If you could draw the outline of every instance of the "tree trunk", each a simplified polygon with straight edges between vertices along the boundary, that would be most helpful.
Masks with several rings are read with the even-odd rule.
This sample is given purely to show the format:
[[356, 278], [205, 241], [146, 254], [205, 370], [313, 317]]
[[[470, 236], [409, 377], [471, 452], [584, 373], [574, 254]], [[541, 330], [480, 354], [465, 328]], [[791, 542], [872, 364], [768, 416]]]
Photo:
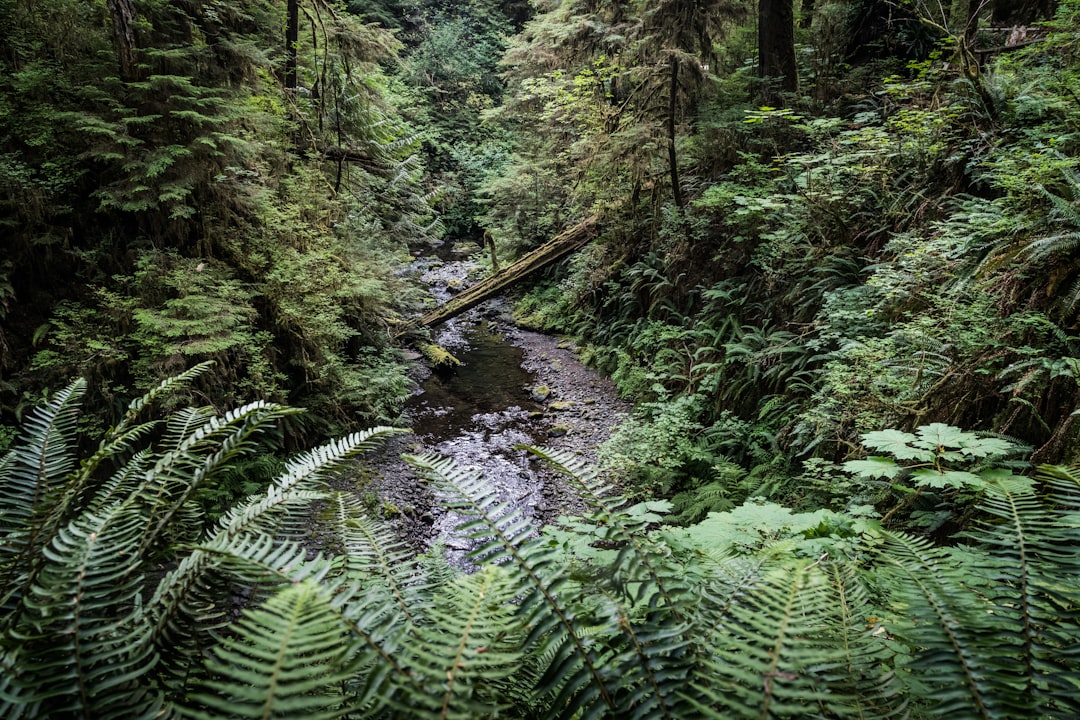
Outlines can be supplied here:
[[793, 0], [760, 0], [758, 22], [758, 64], [759, 76], [762, 80], [761, 99], [767, 103], [776, 100], [777, 92], [794, 92], [797, 88], [797, 75], [793, 23]]
[[802, 29], [807, 29], [811, 27], [812, 23], [815, 4], [815, 0], [801, 0], [799, 27]]
[[132, 82], [138, 79], [138, 62], [134, 30], [135, 10], [131, 0], [106, 0], [106, 4], [111, 15], [114, 32], [114, 43], [118, 56], [121, 79], [126, 82]]
[[516, 261], [497, 274], [489, 276], [429, 312], [402, 332], [407, 332], [417, 325], [431, 327], [457, 316], [543, 268], [548, 266], [588, 243], [598, 235], [598, 215], [592, 215]]
[[292, 95], [295, 91], [297, 84], [298, 52], [299, 0], [288, 0], [287, 7], [286, 46], [286, 61], [283, 80], [285, 89]]
[[677, 209], [683, 207], [683, 202], [677, 161], [676, 142], [676, 122], [678, 75], [679, 66], [677, 57], [673, 54], [671, 58], [671, 71], [668, 116], [668, 140], [669, 168], [674, 202]]

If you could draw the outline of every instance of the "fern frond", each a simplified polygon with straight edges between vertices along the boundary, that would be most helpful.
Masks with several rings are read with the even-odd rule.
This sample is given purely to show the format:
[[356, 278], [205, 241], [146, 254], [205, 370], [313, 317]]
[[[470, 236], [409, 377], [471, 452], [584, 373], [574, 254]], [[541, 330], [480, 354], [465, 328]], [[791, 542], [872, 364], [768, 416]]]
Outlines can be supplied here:
[[341, 685], [350, 677], [352, 669], [347, 645], [343, 644], [344, 627], [325, 594], [315, 582], [307, 581], [284, 588], [259, 609], [250, 611], [234, 626], [235, 634], [214, 647], [206, 664], [210, 677], [202, 683], [204, 690], [195, 693], [183, 712], [191, 718], [216, 718], [224, 715], [235, 718], [337, 718], [349, 712], [353, 703], [341, 693]]
[[519, 590], [515, 577], [498, 566], [489, 566], [472, 575], [461, 576], [434, 597], [434, 604], [425, 609], [426, 618], [403, 642], [399, 653], [403, 662], [424, 687], [425, 693], [410, 698], [398, 708], [404, 712], [434, 717], [467, 719], [499, 716], [505, 710], [499, 686], [514, 675], [523, 661], [524, 654], [520, 645], [526, 633], [513, 601]]
[[[645, 521], [627, 512], [625, 499], [613, 494], [611, 487], [601, 482], [596, 469], [582, 458], [572, 453], [555, 449], [519, 446], [542, 458], [571, 480], [582, 498], [595, 512], [590, 519], [604, 526], [608, 530], [600, 540], [617, 545], [625, 545], [626, 551], [620, 554], [613, 570], [626, 568], [637, 582], [644, 576], [651, 582], [639, 584], [639, 591], [645, 598], [654, 588], [664, 605], [676, 619], [680, 619], [679, 600], [680, 590], [672, 581], [676, 575], [662, 571], [656, 560], [661, 553], [648, 549], [644, 531], [646, 525], [659, 519], [650, 517]], [[649, 606], [655, 604], [654, 599], [648, 599]]]
[[551, 712], [558, 716], [570, 716], [580, 712], [583, 717], [595, 717], [616, 708], [610, 677], [588, 642], [580, 633], [581, 626], [575, 619], [573, 606], [561, 594], [567, 586], [566, 572], [551, 549], [536, 537], [530, 524], [522, 519], [519, 513], [498, 500], [491, 486], [479, 474], [459, 468], [452, 460], [428, 454], [423, 456], [404, 456], [406, 460], [422, 471], [449, 500], [449, 506], [473, 521], [466, 526], [473, 529], [473, 537], [485, 540], [473, 555], [494, 562], [507, 562], [520, 573], [524, 586], [521, 590], [520, 613], [531, 632], [524, 646], [539, 654], [548, 653], [552, 660], [542, 676], [538, 696], [550, 698]]
[[852, 696], [829, 684], [829, 673], [846, 662], [843, 651], [832, 642], [834, 599], [831, 584], [818, 563], [792, 561], [773, 565], [755, 582], [754, 592], [745, 594], [726, 608], [727, 621], [716, 625], [716, 633], [709, 643], [712, 656], [703, 661], [708, 683], [698, 681], [693, 687], [695, 694], [687, 698], [705, 718], [751, 718], [849, 715], [843, 710], [853, 702]]
[[919, 651], [910, 666], [919, 673], [920, 680], [933, 689], [931, 700], [933, 713], [954, 717], [994, 718], [1006, 716], [994, 694], [993, 669], [987, 667], [987, 647], [996, 643], [998, 632], [1008, 632], [1008, 621], [990, 614], [992, 606], [969, 590], [964, 583], [969, 579], [948, 549], [934, 547], [929, 541], [898, 533], [886, 533], [883, 558], [889, 565], [888, 583], [894, 604], [907, 619], [899, 621], [893, 632]]
[[22, 432], [8, 458], [0, 479], [0, 536], [10, 548], [12, 540], [6, 536], [13, 531], [19, 533], [28, 527], [31, 517], [41, 514], [43, 506], [52, 490], [76, 468], [76, 462], [71, 445], [74, 437], [80, 402], [86, 390], [86, 382], [80, 378], [62, 390], [47, 403], [34, 409], [24, 423]]
[[21, 657], [18, 648], [0, 651], [0, 716], [10, 720], [32, 719], [40, 716], [39, 709], [32, 702], [33, 688], [26, 687], [19, 684], [17, 680], [17, 669], [21, 664]]
[[863, 575], [854, 564], [845, 562], [826, 562], [822, 568], [831, 586], [832, 601], [828, 635], [831, 644], [839, 652], [834, 668], [823, 669], [822, 676], [828, 687], [830, 701], [834, 696], [850, 698], [850, 702], [837, 708], [838, 714], [860, 718], [868, 717], [907, 718], [908, 705], [904, 689], [894, 669], [894, 652], [889, 645], [885, 628], [878, 622]]
[[[399, 651], [412, 626], [404, 618], [394, 600], [381, 587], [373, 591], [354, 584], [345, 584], [333, 599], [333, 605], [338, 611], [348, 634], [346, 639], [356, 659], [357, 671], [349, 684], [349, 692], [365, 710], [365, 714], [374, 717], [382, 716], [379, 711], [399, 692], [411, 697], [425, 693], [417, 677], [404, 663]], [[425, 597], [421, 603], [425, 605], [432, 603], [431, 597]]]
[[111, 504], [117, 500], [116, 496], [125, 490], [134, 491], [135, 471], [145, 472], [144, 462], [149, 456], [148, 450], [140, 451], [104, 484], [97, 484], [95, 472], [102, 462], [130, 449], [134, 443], [147, 437], [157, 426], [158, 422], [148, 422], [133, 427], [107, 441], [103, 440], [95, 453], [80, 463], [78, 470], [70, 478], [56, 504], [42, 524], [42, 532], [48, 536], [52, 535], [58, 527], [71, 519], [73, 513], [82, 508], [100, 508]]
[[370, 452], [377, 448], [388, 438], [409, 432], [403, 429], [384, 426], [379, 426], [362, 431], [356, 432], [300, 454], [288, 462], [282, 474], [274, 482], [275, 486], [284, 489], [295, 487], [304, 482], [314, 482], [319, 480], [329, 472], [339, 468], [344, 461], [358, 454]]
[[682, 695], [692, 668], [692, 655], [686, 651], [690, 644], [687, 626], [675, 621], [666, 608], [647, 608], [642, 612], [623, 605], [616, 596], [604, 595], [598, 614], [606, 620], [596, 638], [609, 648], [611, 653], [606, 662], [611, 667], [623, 670], [616, 700], [620, 715], [635, 718], [663, 718], [667, 720], [684, 717], [692, 710]]
[[[224, 514], [217, 527], [205, 541], [204, 547], [223, 553], [243, 556], [246, 551], [238, 550], [248, 539], [260, 535], [273, 537], [281, 514], [291, 509], [298, 512], [307, 509], [313, 501], [326, 498], [326, 493], [319, 489], [318, 479], [329, 470], [359, 452], [369, 451], [384, 439], [403, 431], [393, 428], [378, 427], [351, 435], [306, 452], [289, 461], [282, 473], [262, 494], [253, 496]], [[151, 606], [155, 608], [154, 633], [156, 641], [161, 644], [190, 632], [193, 624], [211, 630], [220, 623], [221, 613], [206, 586], [207, 580], [218, 567], [218, 557], [197, 549], [162, 579], [154, 593]]]
[[1028, 263], [1041, 263], [1054, 256], [1063, 255], [1067, 256], [1074, 252], [1080, 244], [1080, 231], [1068, 231], [1038, 238], [1025, 245], [1018, 255]]
[[334, 519], [333, 526], [337, 530], [344, 553], [342, 559], [346, 578], [364, 584], [369, 590], [381, 582], [396, 602], [404, 618], [409, 622], [414, 622], [411, 607], [421, 591], [430, 587], [416, 566], [412, 551], [389, 530], [380, 526], [363, 514], [356, 499], [343, 493], [335, 493], [331, 500]]
[[1037, 479], [1048, 485], [1052, 491], [1052, 498], [1056, 505], [1067, 510], [1080, 510], [1080, 466], [1073, 466], [1049, 465], [1043, 464], [1037, 470]]
[[1080, 531], [1043, 504], [1029, 489], [1013, 489], [1004, 483], [993, 485], [980, 507], [991, 516], [991, 521], [980, 524], [969, 536], [990, 553], [976, 560], [975, 565], [990, 581], [989, 595], [995, 604], [993, 615], [1008, 621], [1009, 626], [998, 629], [996, 643], [986, 651], [986, 661], [994, 669], [1002, 705], [1016, 716], [1059, 711], [1074, 715], [1080, 714], [1080, 662], [1072, 648], [1075, 643], [1075, 629], [1080, 618], [1080, 593], [1073, 582], [1062, 582], [1062, 578], [1073, 577], [1080, 569]]
[[44, 552], [45, 563], [24, 600], [26, 609], [17, 632], [23, 642], [17, 682], [33, 689], [33, 704], [47, 715], [74, 715], [107, 718], [152, 717], [160, 705], [160, 698], [146, 692], [140, 680], [158, 660], [139, 598], [142, 583], [137, 571], [141, 560], [135, 552], [141, 535], [141, 518], [133, 502], [113, 505], [100, 515], [86, 512], [60, 531]]
[[[166, 671], [178, 676], [190, 671], [191, 660], [203, 654], [200, 648], [213, 645], [215, 635], [228, 621], [229, 613], [236, 610], [232, 587], [244, 588], [243, 597], [247, 605], [254, 604], [281, 586], [305, 581], [324, 582], [332, 567], [332, 561], [319, 556], [309, 560], [307, 549], [298, 543], [281, 542], [270, 536], [256, 535], [227, 538], [221, 537], [193, 549], [180, 565], [161, 580], [149, 604], [155, 644], [163, 650]], [[327, 584], [328, 591], [337, 590], [339, 583]]]
[[173, 450], [162, 453], [147, 474], [139, 495], [146, 504], [148, 512], [147, 529], [141, 547], [143, 551], [154, 546], [172, 524], [177, 514], [181, 512], [194, 492], [206, 479], [236, 456], [249, 449], [252, 437], [285, 416], [296, 414], [298, 410], [260, 401], [231, 410], [221, 417], [212, 418], [194, 431]]
[[106, 432], [99, 444], [98, 450], [91, 456], [82, 462], [74, 482], [65, 497], [67, 502], [58, 513], [59, 518], [64, 518], [71, 504], [78, 496], [89, 482], [101, 462], [129, 449], [137, 441], [144, 438], [159, 425], [158, 421], [152, 421], [131, 427], [131, 424], [140, 412], [156, 399], [188, 384], [203, 374], [214, 365], [213, 360], [198, 364], [187, 371], [163, 380], [153, 389], [130, 403], [127, 411], [115, 427]]
[[117, 426], [108, 432], [103, 440], [103, 444], [112, 442], [118, 436], [126, 433], [128, 427], [142, 410], [161, 397], [185, 387], [204, 374], [214, 365], [214, 360], [202, 362], [183, 372], [163, 380], [155, 387], [139, 398], [131, 401], [125, 414]]
[[[212, 632], [225, 624], [225, 614], [220, 601], [220, 588], [211, 578], [216, 568], [216, 558], [212, 554], [196, 549], [185, 557], [159, 581], [147, 604], [153, 631], [153, 640], [157, 647], [170, 647]], [[183, 653], [179, 653], [180, 660], [184, 662]]]
[[56, 528], [47, 527], [47, 520], [58, 499], [63, 497], [62, 484], [76, 467], [73, 445], [80, 401], [86, 389], [85, 381], [80, 379], [72, 383], [44, 405], [34, 409], [26, 421], [19, 440], [0, 465], [0, 587], [0, 606], [14, 611], [12, 616], [0, 618], [0, 628], [17, 621], [19, 603], [33, 580], [36, 567], [40, 567], [40, 553], [53, 537]]
[[162, 453], [179, 451], [184, 441], [188, 438], [200, 427], [211, 420], [214, 416], [214, 411], [207, 407], [200, 408], [186, 407], [171, 413], [167, 420], [160, 446]]
[[296, 542], [284, 542], [272, 536], [257, 535], [229, 538], [219, 537], [213, 542], [202, 545], [196, 549], [217, 558], [221, 568], [250, 589], [266, 584], [295, 583], [309, 580], [332, 586], [325, 581], [332, 569], [333, 563], [328, 559], [320, 555], [311, 558], [306, 547]]

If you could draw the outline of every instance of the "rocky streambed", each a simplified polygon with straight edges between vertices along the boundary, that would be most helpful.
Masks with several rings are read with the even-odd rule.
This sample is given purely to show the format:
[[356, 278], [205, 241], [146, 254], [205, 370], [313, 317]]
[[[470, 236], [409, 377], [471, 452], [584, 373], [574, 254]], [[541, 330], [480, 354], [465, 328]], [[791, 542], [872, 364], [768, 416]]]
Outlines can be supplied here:
[[[371, 474], [367, 485], [359, 488], [375, 512], [398, 527], [418, 551], [442, 543], [451, 562], [463, 566], [471, 542], [456, 529], [463, 519], [448, 510], [415, 470], [399, 458], [402, 453], [422, 454], [432, 452], [454, 459], [460, 466], [480, 472], [500, 499], [513, 504], [539, 528], [562, 515], [578, 513], [583, 509], [575, 491], [556, 473], [517, 446], [524, 443], [573, 451], [594, 462], [596, 447], [610, 436], [613, 426], [630, 411], [629, 404], [619, 399], [610, 380], [578, 362], [572, 343], [514, 326], [506, 303], [495, 299], [435, 329], [433, 340], [461, 361], [461, 365], [446, 371], [431, 371], [414, 355], [416, 390], [405, 411], [413, 433], [397, 438], [364, 463]], [[443, 302], [479, 271], [477, 263], [450, 255], [449, 259], [419, 258], [416, 268], [438, 302]]]

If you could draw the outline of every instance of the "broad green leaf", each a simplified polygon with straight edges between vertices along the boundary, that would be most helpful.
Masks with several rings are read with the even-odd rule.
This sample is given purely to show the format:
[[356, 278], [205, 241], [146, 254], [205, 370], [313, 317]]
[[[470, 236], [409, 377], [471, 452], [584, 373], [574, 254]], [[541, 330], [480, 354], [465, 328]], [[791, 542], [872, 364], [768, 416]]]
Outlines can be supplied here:
[[985, 481], [979, 476], [969, 472], [952, 470], [940, 471], [932, 469], [923, 469], [915, 471], [912, 475], [916, 485], [934, 488], [953, 488], [970, 487], [982, 490], [986, 485]]
[[845, 462], [842, 467], [847, 471], [861, 477], [882, 477], [892, 480], [903, 469], [891, 459], [883, 456], [872, 456], [862, 460], [854, 460]]
[[1000, 438], [987, 437], [985, 438], [977, 438], [973, 441], [966, 444], [960, 451], [971, 457], [985, 457], [995, 455], [1004, 455], [1016, 450], [1016, 445], [1010, 441]]
[[959, 448], [967, 445], [978, 438], [972, 433], [963, 431], [956, 427], [940, 423], [932, 423], [917, 429], [917, 433], [924, 447], [931, 448], [943, 447], [948, 448]]
[[917, 442], [918, 438], [913, 434], [893, 429], [871, 432], [863, 435], [863, 444], [888, 453], [901, 460], [912, 459], [926, 462], [934, 460], [934, 453], [928, 450], [911, 446], [911, 444]]
[[771, 502], [758, 502], [751, 500], [728, 512], [710, 512], [705, 520], [686, 528], [671, 528], [667, 531], [680, 542], [704, 550], [725, 550], [737, 548], [741, 551], [757, 549], [775, 541], [795, 537], [826, 522], [836, 524], [836, 514], [824, 509], [809, 513], [794, 513], [789, 509]]

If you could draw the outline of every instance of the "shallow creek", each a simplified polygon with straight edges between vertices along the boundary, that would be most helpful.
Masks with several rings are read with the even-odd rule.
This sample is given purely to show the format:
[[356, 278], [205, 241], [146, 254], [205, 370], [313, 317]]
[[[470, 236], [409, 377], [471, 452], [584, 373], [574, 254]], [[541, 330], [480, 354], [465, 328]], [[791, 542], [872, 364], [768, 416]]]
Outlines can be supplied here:
[[[609, 380], [580, 364], [568, 342], [514, 327], [505, 304], [496, 299], [434, 329], [433, 339], [461, 360], [462, 365], [444, 374], [418, 367], [414, 373], [419, 385], [405, 410], [414, 433], [395, 440], [368, 463], [373, 467], [370, 490], [379, 497], [379, 513], [396, 524], [418, 551], [442, 542], [452, 563], [464, 567], [471, 542], [457, 530], [463, 519], [447, 511], [413, 469], [400, 460], [399, 454], [434, 452], [452, 458], [461, 466], [481, 472], [493, 491], [532, 520], [537, 529], [562, 515], [579, 513], [582, 508], [576, 495], [557, 474], [516, 446], [523, 443], [568, 449], [595, 460], [595, 447], [609, 436], [613, 426], [630, 408], [618, 398]], [[444, 252], [441, 258], [418, 258], [415, 267], [437, 302], [444, 302], [476, 272], [476, 264], [463, 257]]]

